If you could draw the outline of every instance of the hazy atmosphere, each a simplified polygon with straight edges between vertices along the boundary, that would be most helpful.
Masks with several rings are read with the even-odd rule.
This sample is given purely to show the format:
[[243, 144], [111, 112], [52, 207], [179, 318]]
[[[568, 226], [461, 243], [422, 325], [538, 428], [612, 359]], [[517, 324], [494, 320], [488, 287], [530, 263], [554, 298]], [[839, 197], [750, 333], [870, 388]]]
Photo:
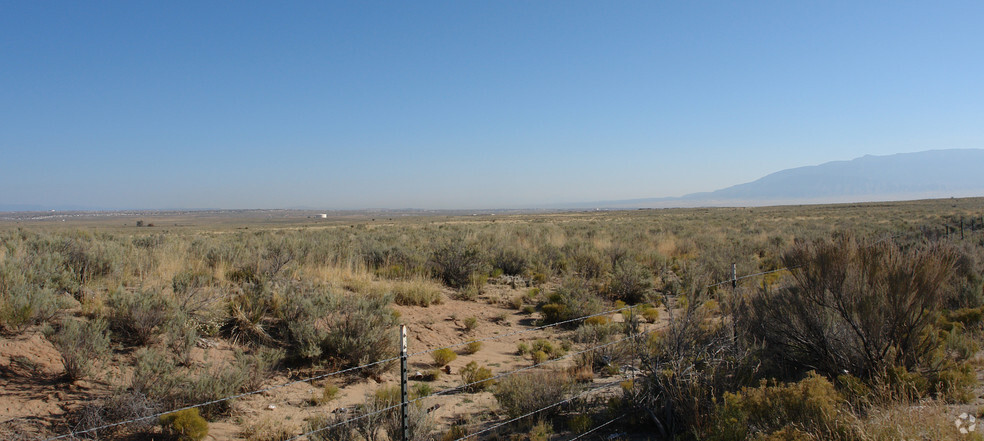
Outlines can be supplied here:
[[113, 209], [172, 208], [506, 208], [621, 199], [666, 197], [714, 190], [754, 180], [779, 170], [865, 156], [984, 146], [984, 62], [983, 3], [979, 2], [544, 2], [293, 2], [286, 4], [243, 2], [2, 2], [0, 12], [0, 205]]

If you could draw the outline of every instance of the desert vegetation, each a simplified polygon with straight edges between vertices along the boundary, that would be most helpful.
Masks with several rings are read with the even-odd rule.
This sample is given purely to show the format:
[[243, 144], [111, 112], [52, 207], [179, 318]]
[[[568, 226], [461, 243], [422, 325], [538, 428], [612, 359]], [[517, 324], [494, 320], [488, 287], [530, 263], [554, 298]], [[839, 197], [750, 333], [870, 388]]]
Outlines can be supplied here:
[[[953, 418], [981, 417], [983, 357], [980, 346], [984, 314], [984, 205], [980, 198], [899, 203], [741, 209], [646, 210], [610, 212], [340, 219], [319, 224], [306, 219], [241, 223], [227, 219], [199, 219], [195, 226], [166, 227], [166, 217], [140, 228], [93, 221], [76, 225], [23, 222], [0, 224], [0, 333], [6, 353], [0, 355], [0, 375], [12, 403], [27, 403], [38, 394], [51, 394], [54, 407], [8, 409], [0, 424], [0, 436], [9, 439], [40, 439], [132, 419], [135, 423], [82, 432], [78, 436], [110, 440], [147, 436], [191, 439], [284, 439], [310, 431], [309, 439], [392, 439], [399, 436], [398, 340], [397, 325], [410, 322], [422, 352], [412, 360], [411, 438], [454, 440], [476, 432], [481, 439], [566, 439], [613, 420], [593, 435], [620, 433], [627, 439], [950, 439], [979, 437], [976, 431], [959, 432]], [[252, 412], [281, 412], [280, 406], [295, 412], [256, 420]], [[43, 368], [34, 353], [50, 353], [55, 367]], [[731, 264], [746, 278], [731, 287]]]

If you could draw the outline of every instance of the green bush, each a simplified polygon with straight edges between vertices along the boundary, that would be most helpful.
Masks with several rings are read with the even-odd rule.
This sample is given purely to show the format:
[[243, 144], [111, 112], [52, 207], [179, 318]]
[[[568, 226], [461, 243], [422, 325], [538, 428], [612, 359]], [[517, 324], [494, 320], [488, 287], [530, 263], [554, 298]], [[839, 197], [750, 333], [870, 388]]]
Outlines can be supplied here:
[[430, 262], [436, 276], [451, 288], [461, 288], [471, 283], [472, 274], [480, 270], [482, 260], [480, 251], [477, 247], [466, 245], [463, 240], [452, 240], [443, 246], [435, 250], [431, 256]]
[[471, 333], [477, 328], [478, 324], [478, 319], [475, 317], [468, 317], [463, 320], [465, 331], [467, 333]]
[[161, 424], [165, 432], [175, 437], [180, 441], [199, 441], [205, 438], [208, 434], [208, 423], [199, 413], [198, 408], [191, 408], [161, 416]]
[[448, 364], [452, 361], [457, 358], [457, 354], [452, 350], [447, 348], [443, 348], [435, 351], [431, 353], [435, 365], [439, 367], [444, 366]]
[[[564, 321], [583, 316], [597, 314], [603, 310], [603, 305], [600, 298], [594, 293], [586, 280], [576, 277], [568, 277], [556, 291], [549, 296], [548, 301], [541, 309], [544, 325]], [[577, 327], [577, 323], [571, 323], [565, 326], [572, 328]]]
[[[325, 337], [323, 348], [325, 354], [341, 360], [348, 366], [355, 366], [375, 362], [392, 357], [398, 353], [398, 337], [394, 329], [398, 320], [389, 306], [392, 296], [367, 296], [346, 296], [337, 300], [334, 312], [330, 317], [330, 327]], [[366, 375], [378, 375], [393, 367], [393, 363], [383, 363], [361, 370]]]
[[483, 366], [479, 366], [477, 362], [473, 361], [468, 363], [465, 367], [460, 370], [460, 375], [465, 385], [464, 390], [474, 393], [484, 391], [489, 389], [495, 384], [494, 380], [491, 380], [492, 374], [490, 369]]
[[25, 284], [18, 284], [6, 290], [5, 294], [0, 291], [0, 331], [10, 334], [19, 334], [23, 332], [30, 326], [46, 322], [54, 318], [57, 313], [69, 305], [69, 300], [62, 296], [57, 295], [51, 287], [38, 287]]
[[420, 381], [426, 381], [430, 382], [435, 381], [440, 378], [441, 372], [439, 369], [428, 369], [421, 374]]
[[49, 334], [48, 338], [59, 352], [63, 362], [66, 376], [72, 380], [80, 379], [91, 375], [94, 362], [102, 360], [110, 351], [110, 341], [107, 329], [108, 325], [106, 321], [101, 319], [87, 321], [79, 320], [67, 320], [56, 332]]
[[483, 345], [482, 342], [476, 341], [475, 342], [471, 342], [466, 345], [465, 349], [465, 353], [470, 355], [476, 353], [480, 351]]
[[615, 266], [609, 278], [607, 289], [609, 297], [614, 300], [621, 300], [631, 304], [635, 304], [646, 301], [653, 289], [653, 276], [647, 268], [630, 259], [622, 259]]
[[855, 440], [860, 438], [853, 423], [853, 419], [844, 399], [826, 379], [811, 372], [805, 379], [797, 383], [783, 384], [762, 382], [758, 388], [742, 388], [738, 393], [725, 393], [723, 403], [718, 407], [711, 429], [704, 438], [710, 441], [721, 441], [754, 439], [800, 439]]

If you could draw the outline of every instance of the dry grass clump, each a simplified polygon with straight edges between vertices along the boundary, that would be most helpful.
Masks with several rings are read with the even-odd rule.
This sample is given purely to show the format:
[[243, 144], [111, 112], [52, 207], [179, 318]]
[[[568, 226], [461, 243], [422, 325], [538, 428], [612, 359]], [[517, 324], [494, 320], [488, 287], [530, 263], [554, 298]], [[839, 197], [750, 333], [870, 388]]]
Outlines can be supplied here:
[[390, 289], [394, 295], [394, 302], [400, 305], [411, 306], [421, 306], [426, 307], [432, 304], [441, 304], [443, 300], [440, 287], [435, 283], [429, 280], [422, 278], [413, 278], [415, 279], [404, 281], [396, 281], [390, 282]]
[[247, 424], [240, 434], [248, 441], [284, 441], [294, 436], [296, 431], [287, 422], [270, 417], [265, 417]]

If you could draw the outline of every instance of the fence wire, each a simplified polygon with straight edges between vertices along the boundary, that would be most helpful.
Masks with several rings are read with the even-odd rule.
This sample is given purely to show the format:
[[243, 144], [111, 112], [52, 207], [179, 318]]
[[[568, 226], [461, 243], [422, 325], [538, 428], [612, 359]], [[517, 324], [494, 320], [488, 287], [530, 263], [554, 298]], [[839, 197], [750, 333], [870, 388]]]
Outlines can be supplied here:
[[[75, 431], [45, 439], [45, 441], [73, 438], [79, 435], [121, 426], [160, 417], [164, 415], [189, 409], [198, 408], [271, 391], [298, 384], [307, 383], [334, 376], [357, 371], [369, 367], [400, 360], [402, 358], [398, 356], [362, 365], [352, 367], [238, 394], [153, 414]], [[504, 334], [477, 339], [408, 354], [408, 358], [433, 352], [443, 349], [451, 349], [465, 346], [477, 342], [492, 341], [580, 321], [595, 317], [609, 315], [636, 308], [638, 305], [619, 308]], [[535, 368], [543, 365], [608, 346], [640, 336], [651, 331], [645, 331], [611, 342], [593, 347], [499, 375], [481, 381], [443, 390], [408, 402], [412, 403], [429, 397], [448, 393], [481, 383]], [[291, 438], [293, 440], [383, 412], [391, 410], [398, 405], [364, 415]], [[794, 269], [793, 267], [752, 274], [706, 286], [705, 289], [753, 277]]]

